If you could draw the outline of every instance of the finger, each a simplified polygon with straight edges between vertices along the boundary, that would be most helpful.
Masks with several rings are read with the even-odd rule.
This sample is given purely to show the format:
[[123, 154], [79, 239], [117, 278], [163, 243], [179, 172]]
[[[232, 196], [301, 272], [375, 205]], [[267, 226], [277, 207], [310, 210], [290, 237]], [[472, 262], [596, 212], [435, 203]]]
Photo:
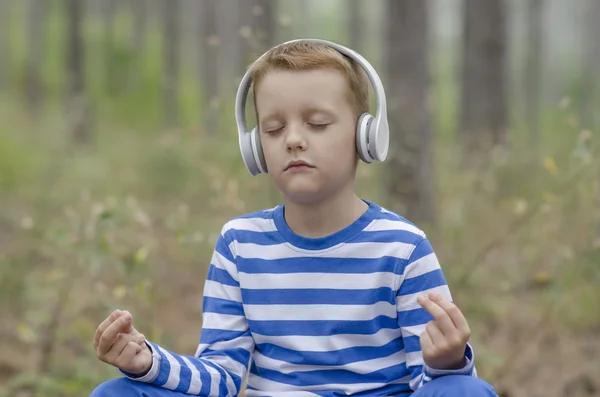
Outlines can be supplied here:
[[119, 356], [115, 363], [119, 367], [125, 367], [131, 364], [134, 359], [136, 355], [142, 349], [136, 350], [140, 348], [135, 342], [131, 341], [126, 344], [126, 345]]
[[117, 309], [112, 312], [97, 328], [94, 337], [93, 345], [96, 350], [98, 347], [100, 337], [104, 332], [108, 326], [114, 322], [115, 320], [121, 316], [122, 312], [121, 310]]
[[443, 348], [446, 343], [445, 341], [445, 337], [443, 333], [435, 321], [432, 321], [426, 324], [426, 331], [429, 335], [432, 342], [434, 346], [438, 347]]
[[126, 346], [133, 338], [131, 335], [120, 333], [117, 337], [115, 342], [111, 345], [108, 351], [104, 353], [103, 357], [106, 362], [114, 363], [118, 358]]
[[441, 331], [448, 336], [453, 335], [456, 331], [456, 327], [450, 318], [447, 312], [440, 306], [426, 295], [420, 295], [418, 298], [418, 302], [427, 312], [431, 314], [439, 326]]
[[127, 325], [123, 332], [128, 333], [134, 332], [135, 330], [135, 328], [133, 326], [133, 322], [131, 313], [127, 311], [123, 311], [123, 316], [124, 316], [128, 315], [131, 319], [131, 320]]
[[102, 355], [106, 354], [110, 349], [110, 348], [115, 341], [117, 337], [117, 335], [125, 329], [131, 321], [131, 317], [125, 314], [120, 317], [115, 321], [107, 327], [100, 337], [100, 340], [98, 346], [98, 353]]
[[444, 297], [437, 293], [433, 292], [429, 294], [431, 300], [435, 302], [439, 306], [446, 312], [452, 321], [456, 328], [461, 329], [468, 329], [468, 322], [463, 314], [456, 305]]
[[131, 334], [120, 334], [128, 337], [126, 339], [128, 343], [132, 342], [137, 346], [136, 350], [136, 354], [137, 353], [141, 352], [143, 348], [143, 344], [144, 340], [140, 339], [139, 335]]
[[435, 346], [432, 340], [430, 335], [427, 330], [425, 330], [421, 333], [420, 338], [421, 349], [425, 358], [426, 355], [427, 357], [431, 355], [435, 348]]
[[135, 338], [136, 343], [140, 344], [140, 345], [144, 343], [145, 341], [146, 340], [144, 335], [140, 333], [138, 333]]

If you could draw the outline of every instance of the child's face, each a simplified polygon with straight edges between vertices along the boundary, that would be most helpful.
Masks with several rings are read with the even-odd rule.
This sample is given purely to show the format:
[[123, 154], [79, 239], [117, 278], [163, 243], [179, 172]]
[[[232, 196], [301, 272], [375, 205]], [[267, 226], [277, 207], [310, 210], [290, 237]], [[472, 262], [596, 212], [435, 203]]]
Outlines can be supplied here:
[[[327, 198], [344, 189], [351, 188], [354, 182], [357, 159], [355, 140], [357, 118], [348, 100], [348, 86], [344, 77], [335, 70], [326, 69], [303, 71], [288, 71], [278, 70], [268, 72], [259, 83], [255, 95], [259, 121], [261, 140], [270, 177], [287, 198], [298, 202], [311, 203]], [[300, 160], [308, 163], [308, 167], [288, 167], [293, 160]]]

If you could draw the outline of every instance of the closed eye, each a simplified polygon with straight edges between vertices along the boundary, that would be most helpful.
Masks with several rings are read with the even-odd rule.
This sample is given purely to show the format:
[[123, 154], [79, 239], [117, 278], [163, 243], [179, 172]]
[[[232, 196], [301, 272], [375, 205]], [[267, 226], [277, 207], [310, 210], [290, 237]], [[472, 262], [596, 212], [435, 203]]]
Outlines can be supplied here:
[[280, 128], [273, 129], [269, 129], [264, 132], [268, 134], [271, 135], [272, 135], [276, 134], [281, 131], [284, 127], [280, 127]]
[[330, 124], [325, 123], [321, 124], [313, 123], [308, 123], [312, 128], [319, 129], [324, 129]]

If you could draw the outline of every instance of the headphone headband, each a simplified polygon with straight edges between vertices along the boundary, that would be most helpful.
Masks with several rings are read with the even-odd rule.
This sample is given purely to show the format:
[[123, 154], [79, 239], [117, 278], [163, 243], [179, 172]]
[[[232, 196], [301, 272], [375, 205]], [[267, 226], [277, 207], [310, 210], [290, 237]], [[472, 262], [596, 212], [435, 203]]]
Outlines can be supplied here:
[[[355, 51], [336, 43], [320, 39], [307, 38], [309, 39], [297, 39], [285, 42], [276, 47], [296, 42], [310, 42], [323, 44], [330, 47], [347, 56], [358, 63], [364, 71], [369, 79], [374, 89], [376, 100], [376, 115], [372, 123], [377, 129], [380, 125], [384, 131], [385, 140], [387, 141], [387, 118], [386, 98], [384, 89], [381, 80], [373, 66], [361, 55]], [[237, 91], [235, 105], [235, 115], [238, 131], [240, 148], [244, 161], [249, 169], [248, 159], [250, 154], [245, 153], [248, 149], [248, 141], [250, 132], [247, 128], [245, 112], [245, 107], [248, 94], [251, 87], [252, 81], [251, 72], [247, 70], [240, 83]], [[376, 154], [382, 159], [387, 155], [387, 142], [386, 143], [384, 152]], [[266, 172], [261, 164], [257, 164], [259, 172]], [[257, 60], [263, 59], [269, 52], [270, 50], [260, 56]]]

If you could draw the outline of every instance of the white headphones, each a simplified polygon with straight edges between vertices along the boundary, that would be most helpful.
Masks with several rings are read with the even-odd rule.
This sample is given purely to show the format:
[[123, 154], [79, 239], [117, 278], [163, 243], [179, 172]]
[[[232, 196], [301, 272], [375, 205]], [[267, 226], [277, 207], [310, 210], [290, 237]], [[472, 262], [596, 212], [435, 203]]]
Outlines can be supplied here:
[[[387, 156], [389, 144], [389, 130], [387, 118], [386, 99], [383, 85], [375, 69], [366, 59], [356, 52], [339, 44], [319, 39], [299, 39], [286, 42], [281, 45], [295, 42], [306, 41], [325, 44], [356, 61], [365, 72], [373, 86], [376, 98], [376, 108], [377, 112], [375, 117], [368, 113], [364, 113], [359, 117], [356, 130], [356, 146], [360, 159], [366, 163], [374, 161], [384, 161]], [[267, 173], [267, 168], [260, 140], [260, 134], [257, 127], [248, 133], [245, 115], [245, 107], [247, 96], [251, 86], [251, 76], [248, 70], [240, 82], [236, 97], [235, 114], [239, 137], [239, 144], [242, 157], [248, 171], [253, 175], [261, 173]], [[266, 53], [257, 58], [261, 59]]]

